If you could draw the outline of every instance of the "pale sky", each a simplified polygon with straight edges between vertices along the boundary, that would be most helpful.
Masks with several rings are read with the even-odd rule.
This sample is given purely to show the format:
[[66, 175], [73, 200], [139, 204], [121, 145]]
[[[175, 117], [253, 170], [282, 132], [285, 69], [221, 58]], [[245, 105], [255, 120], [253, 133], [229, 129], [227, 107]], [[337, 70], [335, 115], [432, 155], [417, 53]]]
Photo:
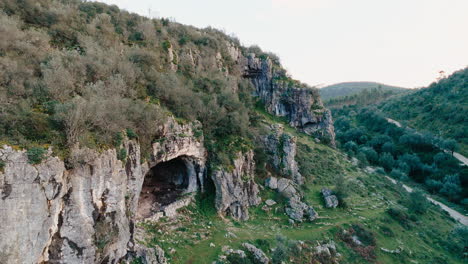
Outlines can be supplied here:
[[181, 23], [202, 27], [211, 26], [236, 35], [244, 45], [257, 44], [264, 50], [278, 54], [283, 64], [294, 78], [311, 85], [319, 85], [350, 81], [375, 81], [409, 88], [426, 86], [436, 79], [440, 70], [450, 73], [468, 66], [468, 0], [163, 0], [100, 0], [103, 2], [116, 5], [123, 9], [143, 15], [154, 17], [170, 17]]

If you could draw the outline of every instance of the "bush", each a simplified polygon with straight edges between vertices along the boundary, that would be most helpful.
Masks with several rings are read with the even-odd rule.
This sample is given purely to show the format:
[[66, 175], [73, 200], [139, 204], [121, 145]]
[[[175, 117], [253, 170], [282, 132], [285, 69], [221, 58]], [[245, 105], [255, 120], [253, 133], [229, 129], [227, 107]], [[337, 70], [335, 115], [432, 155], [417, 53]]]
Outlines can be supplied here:
[[133, 139], [137, 139], [138, 137], [138, 136], [131, 128], [127, 128], [126, 131], [127, 137], [132, 140]]
[[6, 163], [2, 160], [0, 160], [0, 172], [4, 170], [4, 168], [6, 165]]
[[127, 152], [125, 148], [123, 148], [119, 150], [117, 154], [117, 156], [118, 160], [123, 161], [127, 158]]
[[41, 147], [35, 147], [28, 149], [26, 153], [30, 164], [39, 164], [45, 157], [46, 152], [47, 154], [47, 150]]
[[430, 203], [427, 199], [423, 192], [419, 190], [414, 190], [416, 191], [411, 192], [409, 196], [408, 207], [408, 208], [410, 212], [414, 212], [418, 214], [422, 214], [426, 212], [430, 205]]

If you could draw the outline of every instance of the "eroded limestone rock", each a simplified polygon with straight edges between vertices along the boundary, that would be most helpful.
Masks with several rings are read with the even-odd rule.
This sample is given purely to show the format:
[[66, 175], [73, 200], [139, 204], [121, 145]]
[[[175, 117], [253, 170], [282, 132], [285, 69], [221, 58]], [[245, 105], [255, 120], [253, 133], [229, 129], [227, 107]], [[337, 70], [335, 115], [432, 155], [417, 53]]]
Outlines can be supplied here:
[[242, 246], [246, 248], [253, 256], [256, 261], [258, 261], [255, 263], [267, 264], [269, 263], [269, 259], [264, 252], [253, 245], [248, 243], [243, 243]]
[[336, 195], [333, 195], [331, 190], [327, 188], [322, 188], [321, 192], [323, 196], [325, 202], [325, 206], [328, 208], [336, 208], [339, 204], [338, 197], [337, 199]]
[[265, 138], [265, 146], [269, 153], [272, 158], [271, 163], [272, 167], [276, 170], [278, 174], [291, 179], [298, 184], [302, 184], [303, 182], [302, 176], [299, 171], [298, 165], [295, 159], [296, 153], [296, 138], [285, 132], [283, 126], [279, 124], [275, 124], [270, 127], [270, 130], [273, 132]]
[[254, 182], [254, 174], [255, 164], [253, 158], [253, 151], [250, 151], [244, 154], [240, 153], [234, 161], [234, 167], [231, 172], [224, 169], [220, 169], [213, 172], [212, 179], [216, 188], [216, 199], [215, 204], [218, 211], [222, 214], [227, 214], [237, 219], [246, 220], [249, 218], [248, 211], [248, 207], [259, 204], [261, 200], [258, 195], [259, 193], [258, 185]]
[[256, 89], [255, 93], [262, 101], [265, 105], [267, 111], [277, 116], [285, 117], [291, 126], [299, 129], [308, 134], [318, 137], [334, 146], [335, 144], [335, 136], [332, 118], [330, 110], [324, 108], [317, 89], [303, 86], [296, 83], [287, 82], [284, 77], [286, 76], [284, 70], [273, 67], [273, 62], [268, 58], [264, 59], [255, 57], [255, 54], [249, 54], [244, 60], [244, 76], [250, 78]]

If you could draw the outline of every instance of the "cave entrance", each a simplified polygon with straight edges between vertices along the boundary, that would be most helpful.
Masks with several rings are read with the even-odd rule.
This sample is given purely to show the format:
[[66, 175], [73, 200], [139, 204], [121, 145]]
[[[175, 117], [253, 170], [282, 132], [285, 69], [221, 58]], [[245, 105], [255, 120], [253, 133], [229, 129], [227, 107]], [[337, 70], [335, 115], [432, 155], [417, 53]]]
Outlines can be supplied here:
[[165, 162], [161, 162], [152, 167], [145, 176], [138, 204], [137, 219], [144, 219], [149, 218], [160, 212], [164, 212], [164, 209], [178, 200], [183, 194], [196, 191], [197, 187], [197, 178], [194, 166], [194, 163], [189, 157], [181, 156]]

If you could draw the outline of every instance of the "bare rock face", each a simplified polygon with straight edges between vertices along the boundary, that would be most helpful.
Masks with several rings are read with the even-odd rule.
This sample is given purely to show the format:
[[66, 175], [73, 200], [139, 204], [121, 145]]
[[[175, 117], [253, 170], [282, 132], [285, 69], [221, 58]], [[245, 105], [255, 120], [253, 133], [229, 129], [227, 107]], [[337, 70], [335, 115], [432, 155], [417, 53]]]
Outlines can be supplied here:
[[[134, 224], [145, 176], [156, 164], [178, 158], [185, 165], [186, 191], [191, 192], [202, 189], [205, 175], [206, 152], [203, 146], [203, 137], [197, 134], [198, 124], [177, 124], [172, 118], [161, 130], [161, 140], [153, 144], [153, 155], [148, 162], [142, 163], [139, 143], [126, 139], [119, 149], [124, 149], [127, 154], [123, 160], [117, 159], [117, 150], [111, 149], [100, 152], [85, 148], [75, 148], [71, 150], [70, 161], [73, 165], [72, 169], [66, 171], [64, 162], [57, 157], [53, 157], [51, 150], [40, 164], [35, 165], [29, 164], [26, 151], [4, 146], [0, 149], [0, 158], [5, 165], [0, 174], [0, 234], [0, 261], [7, 263], [116, 263], [124, 258], [128, 252], [135, 252]], [[186, 205], [188, 200], [180, 200], [166, 208], [172, 216], [178, 207]]]
[[295, 159], [296, 153], [296, 138], [285, 132], [283, 126], [279, 124], [275, 124], [270, 127], [272, 133], [265, 138], [265, 146], [269, 153], [272, 158], [271, 163], [270, 163], [277, 172], [284, 177], [291, 178], [296, 184], [302, 184], [303, 180], [302, 176], [299, 171], [298, 165]]
[[[116, 150], [110, 150], [100, 153], [87, 149], [76, 149], [71, 152], [79, 161], [74, 169], [66, 171], [62, 160], [49, 155], [46, 160], [37, 165], [30, 165], [25, 151], [16, 151], [6, 146], [1, 149], [2, 159], [6, 161], [5, 172], [1, 174], [3, 198], [0, 204], [2, 219], [0, 248], [2, 259], [10, 263], [36, 263], [44, 261], [59, 263], [93, 263], [105, 260], [118, 260], [127, 254], [127, 244], [130, 239], [132, 222], [129, 213], [136, 204], [143, 176], [141, 172], [139, 147], [136, 142], [126, 141], [125, 147], [129, 157], [124, 163], [117, 159]], [[134, 157], [138, 157], [138, 162], [135, 163]]]
[[254, 174], [255, 164], [253, 158], [253, 151], [250, 151], [244, 154], [239, 153], [238, 156], [234, 161], [234, 167], [231, 172], [224, 169], [220, 169], [213, 172], [212, 179], [216, 188], [216, 198], [215, 205], [218, 211], [222, 214], [227, 214], [237, 219], [246, 220], [249, 218], [248, 209], [250, 206], [257, 205], [262, 201], [258, 196], [259, 192], [258, 186], [254, 180]]
[[1, 194], [0, 201], [0, 259], [2, 263], [36, 263], [47, 259], [47, 247], [53, 242], [50, 234], [58, 231], [59, 215], [63, 206], [61, 198], [66, 192], [65, 168], [63, 162], [54, 157], [48, 157], [43, 163], [34, 166], [29, 164], [25, 151], [17, 151], [5, 145], [0, 151], [0, 159], [6, 163], [3, 173], [0, 171], [0, 190]]
[[185, 164], [190, 171], [188, 187], [186, 193], [195, 192], [199, 187], [203, 192], [204, 180], [206, 172], [205, 166], [207, 155], [206, 149], [204, 147], [201, 123], [197, 121], [192, 123], [182, 124], [178, 123], [175, 119], [171, 118], [160, 128], [159, 134], [160, 138], [152, 145], [153, 154], [149, 162], [148, 167], [151, 167], [161, 162], [166, 162], [179, 157], [183, 158]]
[[256, 89], [255, 93], [262, 101], [265, 105], [267, 111], [277, 116], [285, 117], [291, 126], [299, 129], [308, 134], [318, 137], [323, 141], [327, 142], [334, 146], [335, 144], [335, 136], [331, 112], [324, 107], [317, 90], [292, 81], [286, 77], [286, 73], [281, 69], [275, 66], [269, 58], [264, 59], [255, 57], [255, 54], [250, 54], [244, 61], [244, 76], [250, 78]]

